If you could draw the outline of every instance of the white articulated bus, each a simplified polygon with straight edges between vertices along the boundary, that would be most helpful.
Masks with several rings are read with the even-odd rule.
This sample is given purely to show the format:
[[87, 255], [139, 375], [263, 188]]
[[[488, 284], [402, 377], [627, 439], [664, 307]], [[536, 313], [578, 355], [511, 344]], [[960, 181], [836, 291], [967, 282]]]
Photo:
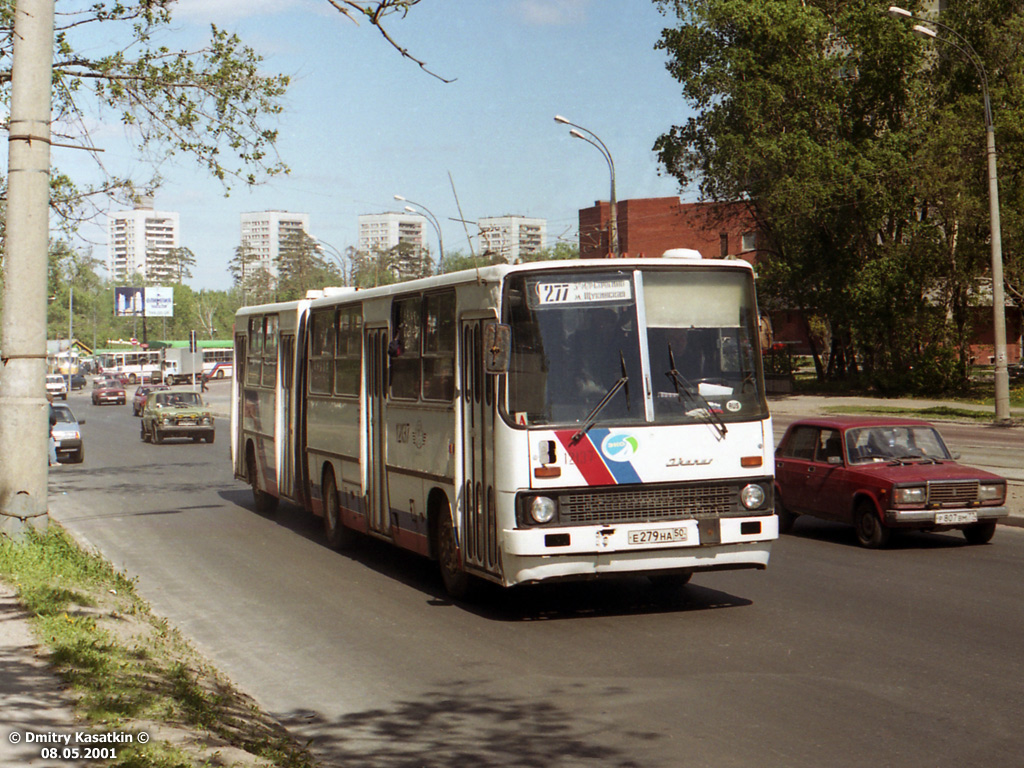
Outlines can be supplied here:
[[133, 384], [156, 380], [160, 377], [161, 352], [156, 350], [133, 349], [128, 351], [112, 350], [98, 350], [96, 356], [98, 363], [98, 372], [105, 375], [116, 376], [126, 379], [128, 383]]
[[553, 579], [641, 573], [685, 582], [694, 571], [766, 567], [778, 528], [773, 509], [773, 435], [764, 393], [752, 268], [746, 262], [663, 258], [553, 262], [489, 267], [309, 300], [244, 308], [236, 315], [232, 457], [235, 476], [251, 483], [258, 508], [267, 512], [283, 497], [322, 517], [329, 544], [349, 547], [363, 533], [439, 560], [445, 587], [455, 595], [465, 592], [473, 575], [505, 586]]

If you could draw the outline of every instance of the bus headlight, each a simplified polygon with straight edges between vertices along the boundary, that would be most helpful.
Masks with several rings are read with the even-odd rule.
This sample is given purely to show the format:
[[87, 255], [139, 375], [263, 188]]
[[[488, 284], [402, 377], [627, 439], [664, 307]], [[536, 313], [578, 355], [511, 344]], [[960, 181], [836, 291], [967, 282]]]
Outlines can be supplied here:
[[745, 508], [753, 510], [763, 506], [766, 498], [764, 489], [759, 484], [749, 484], [742, 489], [740, 496], [741, 501]]
[[533, 521], [540, 524], [544, 524], [550, 522], [554, 517], [557, 510], [557, 506], [554, 500], [548, 497], [538, 496], [532, 499], [528, 507], [529, 514]]

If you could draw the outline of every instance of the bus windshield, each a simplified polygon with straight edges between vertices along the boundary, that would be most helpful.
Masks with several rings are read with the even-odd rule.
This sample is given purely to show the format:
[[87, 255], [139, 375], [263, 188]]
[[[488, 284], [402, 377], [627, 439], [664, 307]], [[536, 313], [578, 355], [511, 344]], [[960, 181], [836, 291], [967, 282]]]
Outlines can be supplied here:
[[617, 425], [650, 423], [731, 422], [764, 419], [767, 413], [758, 358], [757, 315], [750, 272], [709, 268], [660, 270], [653, 266], [642, 270], [563, 274], [551, 272], [510, 276], [505, 295], [504, 319], [512, 328], [512, 349], [506, 401], [508, 417], [518, 425], [579, 425], [589, 418], [596, 424]]

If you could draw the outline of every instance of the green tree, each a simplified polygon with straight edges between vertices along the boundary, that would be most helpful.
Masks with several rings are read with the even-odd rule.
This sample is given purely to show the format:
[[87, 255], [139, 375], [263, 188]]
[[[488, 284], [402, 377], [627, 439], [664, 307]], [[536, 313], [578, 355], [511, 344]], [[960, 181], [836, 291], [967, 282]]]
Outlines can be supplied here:
[[[657, 46], [669, 56], [668, 67], [696, 115], [660, 137], [654, 147], [665, 167], [685, 187], [695, 184], [707, 200], [744, 200], [768, 241], [768, 259], [760, 266], [762, 301], [767, 308], [798, 309], [828, 345], [813, 350], [822, 379], [863, 375], [882, 386], [916, 386], [913, 373], [934, 358], [936, 349], [959, 345], [961, 361], [966, 359], [971, 297], [984, 264], [983, 253], [988, 236], [984, 204], [983, 129], [977, 74], [951, 50], [927, 49], [877, 3], [865, 0], [839, 4], [828, 0], [655, 0], [664, 14], [677, 16], [679, 25], [664, 30]], [[1020, 54], [1002, 36], [1002, 23], [1019, 30], [1018, 4], [987, 0], [943, 15], [943, 22], [958, 27], [1001, 76], [1020, 70]], [[966, 366], [946, 366], [927, 386], [940, 389], [964, 381]], [[1001, 102], [1010, 97], [1009, 89], [998, 89]]]
[[555, 260], [570, 260], [579, 259], [579, 246], [577, 242], [571, 242], [558, 241], [554, 245], [536, 252], [522, 254], [519, 261], [522, 262], [529, 262]]
[[278, 278], [277, 293], [279, 300], [293, 300], [303, 297], [307, 290], [323, 288], [328, 285], [339, 285], [344, 279], [334, 264], [325, 258], [316, 241], [306, 233], [301, 231], [289, 235], [281, 245], [277, 261]]
[[177, 283], [183, 283], [185, 279], [193, 277], [191, 269], [196, 263], [196, 258], [193, 252], [187, 247], [178, 247], [169, 251], [164, 259], [164, 263], [174, 271]]

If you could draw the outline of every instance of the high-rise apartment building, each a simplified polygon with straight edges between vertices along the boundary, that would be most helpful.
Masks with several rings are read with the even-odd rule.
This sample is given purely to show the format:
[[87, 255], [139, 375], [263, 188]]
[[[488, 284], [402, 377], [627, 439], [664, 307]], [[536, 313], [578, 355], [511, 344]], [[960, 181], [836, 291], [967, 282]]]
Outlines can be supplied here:
[[420, 214], [389, 212], [380, 214], [363, 214], [358, 217], [359, 232], [358, 249], [367, 253], [387, 251], [401, 243], [409, 243], [421, 251], [425, 249], [425, 232], [426, 218]]
[[108, 273], [114, 282], [126, 281], [135, 274], [140, 274], [150, 280], [168, 280], [176, 278], [177, 268], [167, 262], [167, 256], [170, 251], [179, 247], [179, 214], [175, 212], [156, 211], [153, 207], [153, 199], [149, 196], [139, 196], [133, 210], [116, 212], [109, 215], [108, 226]]
[[546, 248], [546, 219], [532, 218], [513, 215], [482, 218], [477, 221], [480, 232], [480, 253], [498, 255], [507, 263], [513, 264], [519, 262], [524, 255], [536, 253]]
[[255, 267], [265, 269], [273, 275], [277, 275], [277, 260], [283, 246], [286, 246], [289, 239], [300, 233], [309, 235], [309, 214], [272, 210], [269, 211], [241, 213], [240, 217], [241, 227], [241, 244], [253, 257], [249, 264]]

